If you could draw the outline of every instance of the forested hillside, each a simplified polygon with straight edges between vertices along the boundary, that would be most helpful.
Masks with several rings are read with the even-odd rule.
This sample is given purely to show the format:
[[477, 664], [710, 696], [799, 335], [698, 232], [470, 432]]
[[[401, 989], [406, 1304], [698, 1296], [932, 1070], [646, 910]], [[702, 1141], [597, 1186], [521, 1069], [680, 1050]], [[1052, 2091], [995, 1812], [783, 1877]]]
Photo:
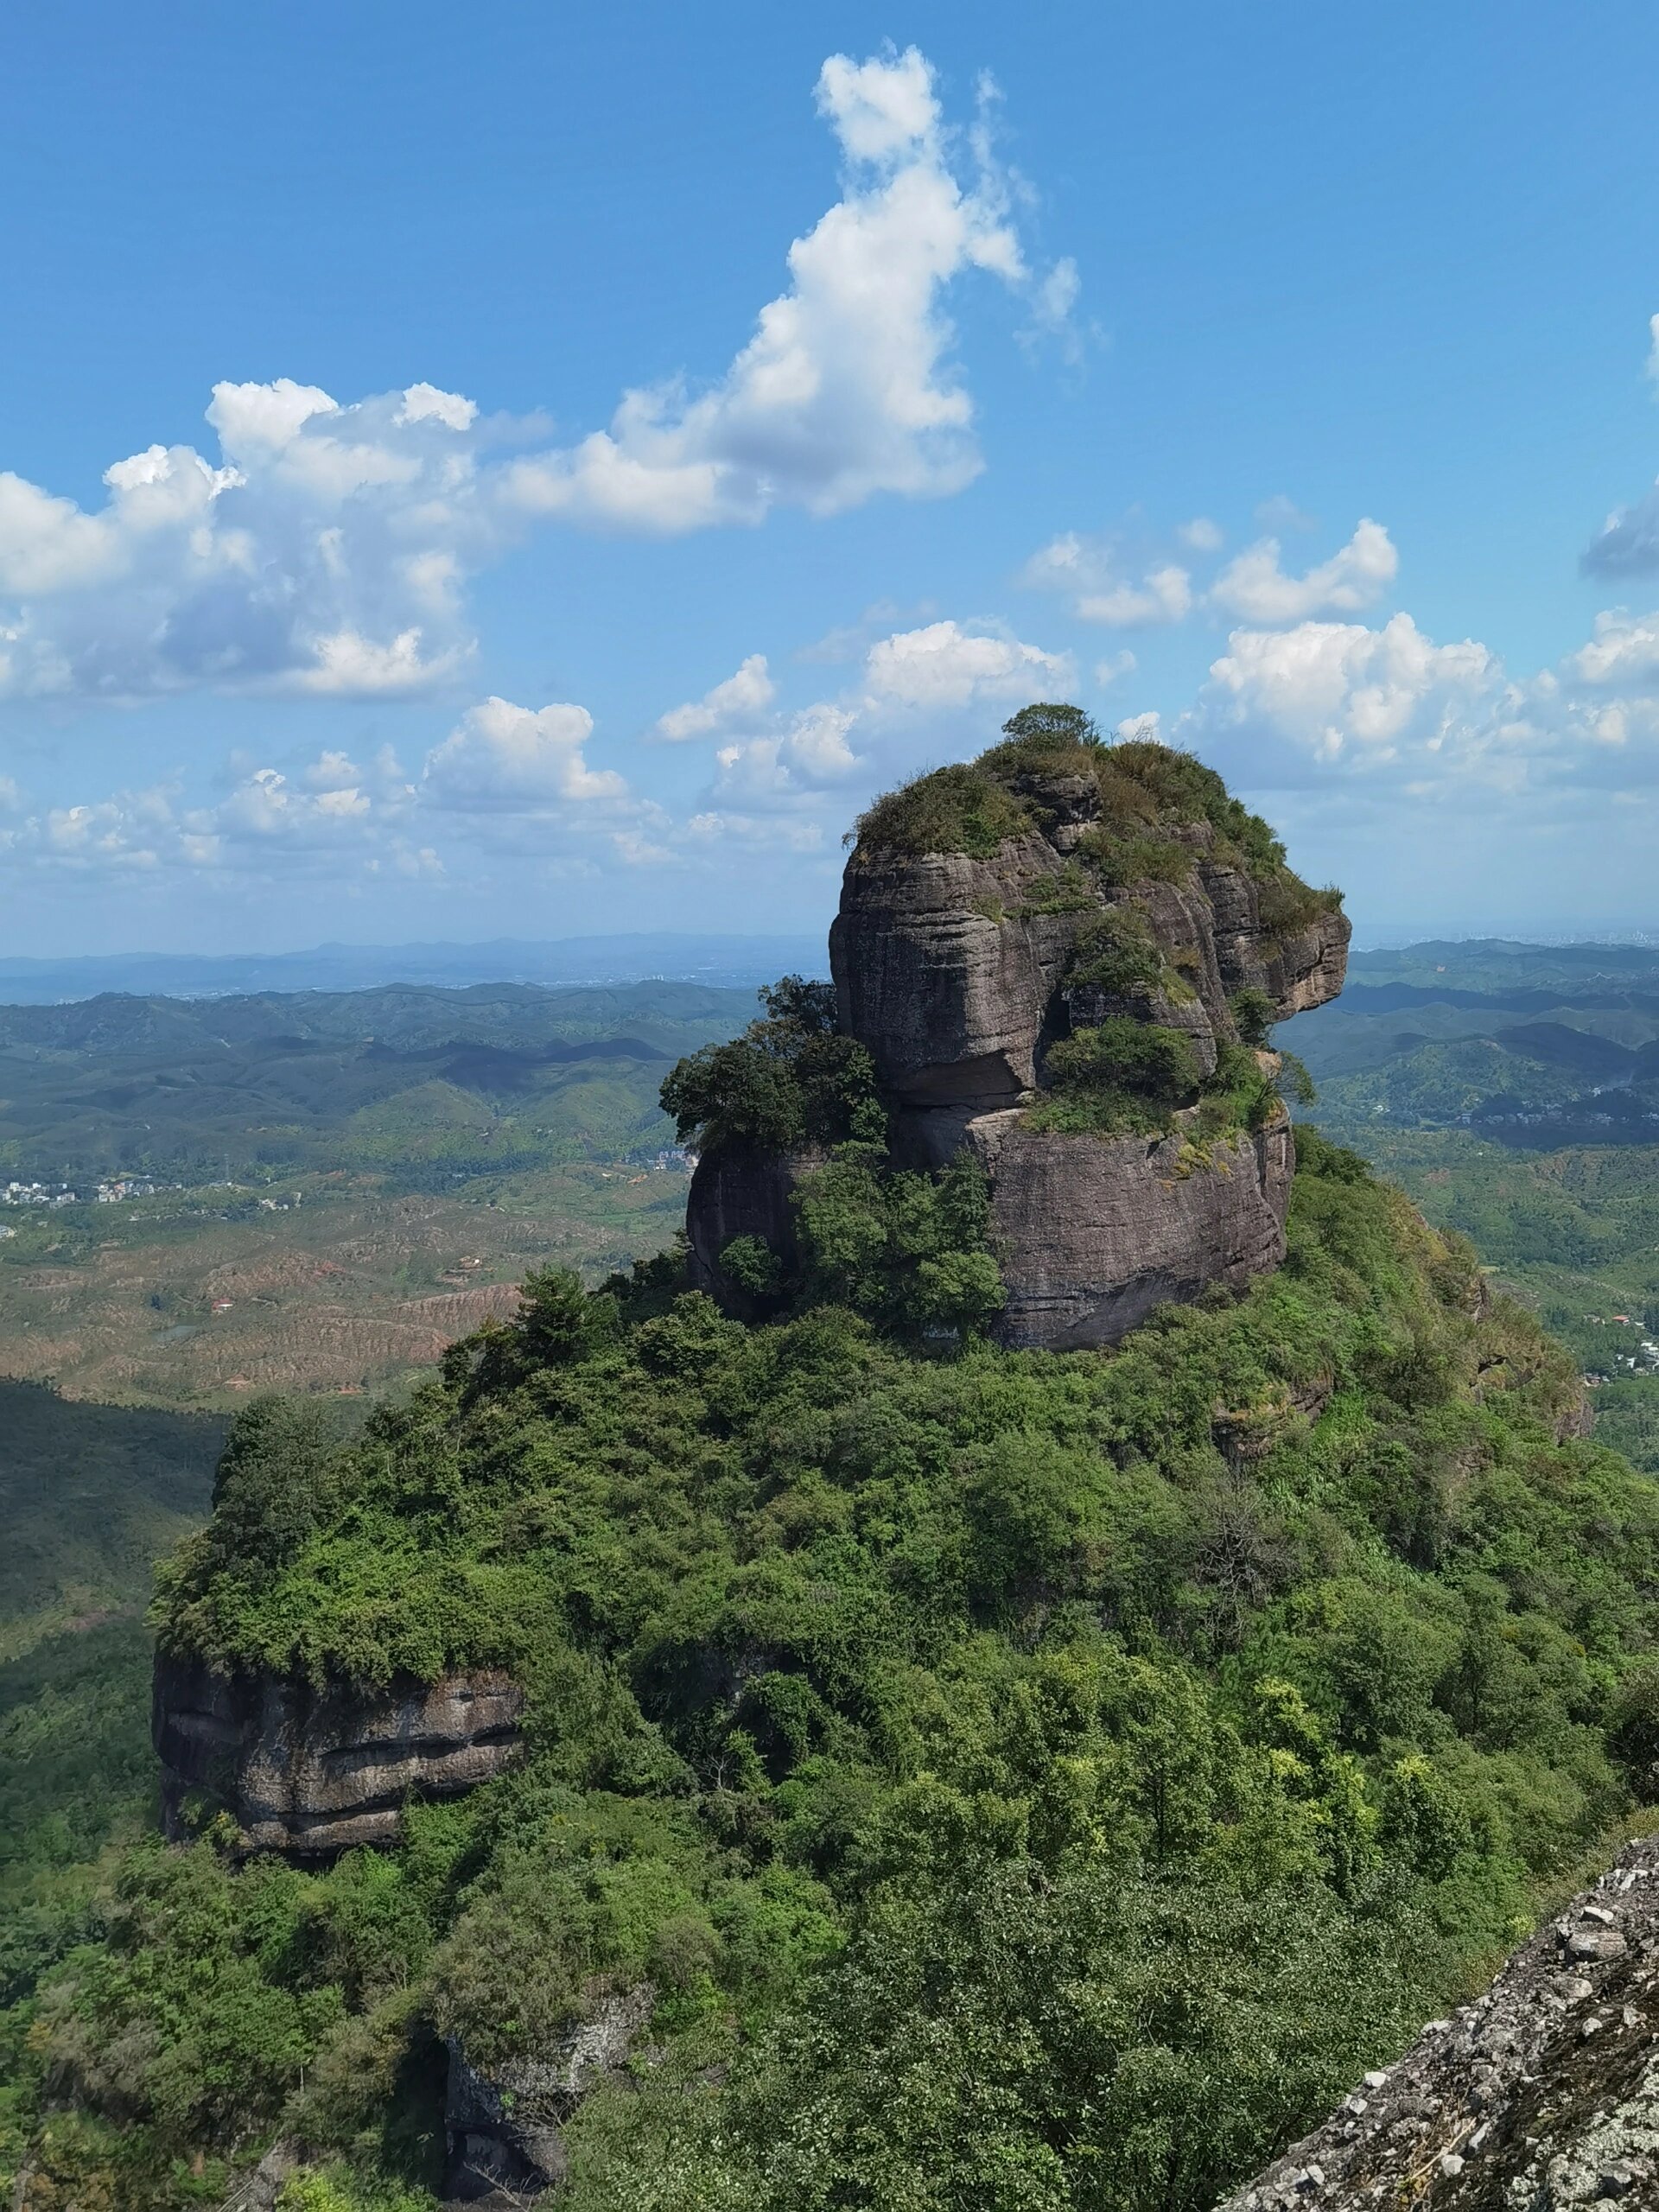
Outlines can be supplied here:
[[1471, 1236], [1487, 1266], [1536, 1311], [1588, 1376], [1601, 1436], [1648, 1471], [1659, 1474], [1659, 1350], [1649, 1351], [1659, 1329], [1659, 1100], [1652, 1073], [1659, 1038], [1659, 954], [1643, 946], [1536, 946], [1479, 940], [1355, 955], [1353, 976], [1340, 1001], [1283, 1026], [1279, 1039], [1303, 1055], [1319, 1082], [1318, 1122], [1407, 1189], [1432, 1220]]
[[1618, 1458], [1577, 1438], [1577, 1378], [1516, 1308], [1485, 1306], [1478, 1268], [1352, 1159], [1303, 1133], [1287, 1266], [1236, 1304], [1166, 1311], [1114, 1357], [910, 1349], [841, 1305], [750, 1330], [643, 1273], [598, 1296], [544, 1279], [517, 1326], [463, 1344], [416, 1397], [342, 1449], [287, 1440], [243, 1452], [208, 1533], [179, 1555], [158, 1619], [163, 1641], [258, 1667], [429, 1676], [458, 1661], [507, 1662], [532, 1686], [531, 1756], [468, 1799], [410, 1811], [404, 1847], [315, 1871], [225, 1855], [205, 1802], [201, 1840], [181, 1853], [149, 1842], [108, 1862], [92, 1944], [82, 1919], [37, 1938], [9, 2015], [36, 2202], [185, 2203], [281, 2135], [334, 2173], [316, 2203], [422, 2202], [441, 2176], [445, 2035], [486, 2070], [558, 2045], [608, 1992], [646, 2005], [652, 2023], [629, 2075], [594, 2091], [565, 2130], [572, 2205], [1204, 2207], [1491, 1963], [1584, 1853], [1652, 1788], [1651, 1613], [1659, 1501]]

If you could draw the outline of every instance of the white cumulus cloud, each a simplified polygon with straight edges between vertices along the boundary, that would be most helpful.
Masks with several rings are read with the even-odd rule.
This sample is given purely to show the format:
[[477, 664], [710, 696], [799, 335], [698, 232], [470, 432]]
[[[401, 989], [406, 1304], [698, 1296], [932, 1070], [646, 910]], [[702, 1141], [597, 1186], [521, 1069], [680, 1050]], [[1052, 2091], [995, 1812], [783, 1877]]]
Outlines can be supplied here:
[[[844, 195], [789, 252], [790, 287], [760, 310], [755, 332], [718, 383], [698, 393], [676, 383], [626, 392], [610, 425], [569, 448], [524, 459], [509, 473], [507, 493], [528, 512], [565, 515], [614, 527], [677, 532], [718, 522], [755, 522], [780, 502], [829, 515], [884, 493], [931, 497], [960, 490], [980, 469], [970, 397], [950, 357], [954, 334], [943, 304], [948, 288], [968, 271], [988, 273], [1012, 289], [1033, 288], [1003, 181], [982, 150], [967, 181], [954, 168], [931, 65], [914, 49], [858, 63], [834, 55], [818, 78], [817, 107], [837, 137], [846, 167]], [[1075, 271], [1037, 283], [1049, 314], [1076, 296]]]
[[1267, 730], [1326, 759], [1351, 752], [1387, 760], [1409, 739], [1433, 747], [1475, 706], [1485, 707], [1502, 674], [1489, 650], [1471, 640], [1440, 646], [1423, 635], [1403, 612], [1378, 630], [1361, 625], [1308, 621], [1286, 631], [1236, 630], [1211, 668], [1199, 718], [1214, 723]]
[[1008, 637], [967, 632], [950, 619], [893, 635], [873, 644], [867, 655], [864, 671], [865, 694], [869, 703], [931, 709], [964, 706], [976, 698], [1025, 698], [1067, 690], [1076, 676], [1070, 658]]
[[1361, 519], [1349, 542], [1327, 561], [1297, 576], [1287, 574], [1281, 565], [1280, 541], [1269, 537], [1243, 550], [1217, 577], [1209, 594], [1213, 603], [1224, 612], [1255, 624], [1294, 624], [1321, 614], [1357, 613], [1374, 604], [1396, 577], [1398, 556], [1385, 527], [1368, 518]]
[[[1072, 613], [1081, 620], [1112, 628], [1154, 627], [1179, 623], [1190, 613], [1193, 602], [1191, 572], [1179, 562], [1166, 561], [1147, 565], [1138, 579], [1124, 574], [1118, 549], [1112, 542], [1092, 539], [1076, 532], [1064, 532], [1039, 550], [1027, 563], [1021, 579], [1030, 587], [1058, 593], [1069, 601]], [[1214, 525], [1186, 524], [1185, 531], [1199, 530], [1201, 536]]]
[[655, 726], [655, 734], [669, 742], [683, 742], [750, 726], [770, 707], [777, 694], [765, 655], [755, 654], [747, 657], [734, 675], [711, 688], [700, 701], [683, 704], [661, 715]]
[[1040, 272], [1028, 265], [1013, 212], [1017, 196], [992, 157], [989, 128], [947, 129], [931, 66], [914, 48], [861, 61], [832, 55], [817, 79], [817, 109], [836, 136], [844, 167], [841, 197], [788, 253], [788, 280], [721, 376], [626, 391], [607, 428], [552, 449], [531, 449], [540, 426], [482, 420], [475, 400], [424, 381], [348, 404], [297, 378], [218, 384], [206, 414], [219, 454], [156, 444], [108, 467], [104, 502], [89, 510], [15, 474], [0, 472], [0, 695], [125, 700], [202, 686], [351, 697], [415, 692], [452, 683], [467, 661], [466, 580], [541, 518], [658, 534], [760, 519], [780, 504], [833, 514], [880, 493], [931, 498], [960, 489], [982, 466], [947, 302], [958, 281], [982, 275], [1025, 298], [1051, 323], [1069, 312], [1078, 283], [1070, 263]]
[[494, 696], [469, 710], [456, 728], [427, 755], [423, 779], [423, 797], [454, 811], [535, 810], [563, 802], [579, 804], [626, 800], [628, 785], [618, 772], [589, 768], [582, 751], [593, 730], [592, 716], [583, 706], [561, 702], [533, 710]]

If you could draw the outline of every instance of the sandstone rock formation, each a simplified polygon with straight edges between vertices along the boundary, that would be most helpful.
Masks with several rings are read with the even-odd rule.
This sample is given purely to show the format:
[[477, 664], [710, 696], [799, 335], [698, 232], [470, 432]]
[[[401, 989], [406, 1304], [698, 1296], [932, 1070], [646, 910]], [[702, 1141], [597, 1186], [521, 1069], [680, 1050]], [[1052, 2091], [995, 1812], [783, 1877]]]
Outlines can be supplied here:
[[720, 1255], [734, 1240], [754, 1236], [768, 1246], [785, 1269], [792, 1270], [799, 1262], [795, 1219], [791, 1200], [801, 1177], [823, 1163], [827, 1155], [823, 1147], [809, 1145], [777, 1154], [713, 1150], [700, 1157], [688, 1198], [689, 1273], [693, 1287], [709, 1293], [742, 1319], [754, 1319], [758, 1304], [720, 1268]]
[[1562, 2212], [1593, 2203], [1650, 2208], [1659, 2205], [1659, 1838], [1649, 1837], [1626, 1849], [1606, 1875], [1514, 1954], [1486, 1994], [1448, 2020], [1433, 2023], [1397, 2064], [1367, 2075], [1330, 2120], [1217, 2209], [1224, 2212], [1370, 2212], [1370, 2208], [1410, 2206], [1417, 2212]]
[[403, 1681], [379, 1694], [337, 1686], [318, 1692], [296, 1678], [222, 1674], [202, 1661], [174, 1658], [157, 1656], [153, 1690], [152, 1738], [163, 1769], [163, 1808], [169, 1835], [180, 1833], [183, 1800], [200, 1790], [226, 1808], [239, 1827], [242, 1848], [325, 1856], [357, 1846], [396, 1841], [402, 1805], [411, 1794], [448, 1795], [468, 1789], [498, 1772], [519, 1750], [524, 1693], [504, 1675], [486, 1671], [452, 1674], [431, 1684]]
[[1007, 1302], [997, 1329], [1007, 1344], [1064, 1350], [1113, 1343], [1141, 1323], [1160, 1303], [1191, 1301], [1212, 1282], [1236, 1292], [1285, 1255], [1284, 1226], [1294, 1161], [1290, 1125], [1282, 1114], [1267, 1128], [1213, 1142], [1202, 1161], [1189, 1166], [1179, 1132], [1161, 1140], [1058, 1135], [1024, 1128], [1019, 1109], [976, 1116], [968, 1123], [963, 1141], [988, 1173]]
[[[849, 861], [830, 946], [841, 1033], [868, 1051], [898, 1164], [938, 1170], [965, 1150], [988, 1176], [997, 1254], [1009, 1296], [997, 1332], [1010, 1345], [1072, 1349], [1114, 1343], [1162, 1301], [1190, 1300], [1211, 1283], [1235, 1288], [1281, 1259], [1294, 1150], [1282, 1107], [1254, 1125], [1216, 1128], [1194, 1104], [1135, 1133], [1065, 1125], [1041, 1111], [1059, 1045], [1125, 1020], [1185, 1041], [1198, 1085], [1213, 1084], [1242, 1035], [1336, 996], [1344, 981], [1350, 925], [1339, 908], [1291, 876], [1264, 825], [1246, 815], [1209, 771], [1165, 747], [1019, 740], [967, 769], [941, 771], [872, 809]], [[704, 1157], [687, 1212], [696, 1281], [747, 1319], [754, 1302], [722, 1274], [719, 1256], [734, 1235], [764, 1238], [787, 1271], [796, 1258], [790, 1195], [813, 1158], [738, 1146]]]

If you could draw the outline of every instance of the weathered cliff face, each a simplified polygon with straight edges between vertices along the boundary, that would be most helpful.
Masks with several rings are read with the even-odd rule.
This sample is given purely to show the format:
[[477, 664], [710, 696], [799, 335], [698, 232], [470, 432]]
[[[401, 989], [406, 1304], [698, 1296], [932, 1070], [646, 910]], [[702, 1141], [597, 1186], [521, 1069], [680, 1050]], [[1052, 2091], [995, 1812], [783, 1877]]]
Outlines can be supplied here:
[[[1253, 861], [1209, 819], [1157, 810], [1148, 785], [1129, 788], [1123, 818], [1110, 815], [1116, 755], [1080, 751], [1089, 772], [999, 771], [1007, 834], [981, 851], [918, 851], [867, 828], [848, 865], [830, 945], [841, 1032], [870, 1053], [898, 1163], [938, 1171], [965, 1149], [988, 1179], [995, 1246], [1008, 1296], [996, 1333], [1008, 1344], [1060, 1349], [1110, 1344], [1167, 1300], [1190, 1300], [1212, 1283], [1235, 1288], [1281, 1261], [1294, 1149], [1284, 1109], [1205, 1135], [1194, 1111], [1175, 1111], [1135, 1137], [1039, 1116], [1057, 1046], [1108, 1024], [1135, 1023], [1184, 1039], [1200, 1085], [1238, 1061], [1240, 994], [1249, 994], [1250, 1028], [1332, 999], [1344, 982], [1350, 925], [1336, 904], [1323, 905], [1264, 851], [1262, 830], [1222, 804], [1215, 817], [1256, 840]], [[696, 1281], [732, 1311], [751, 1319], [755, 1302], [721, 1273], [720, 1254], [736, 1236], [763, 1237], [789, 1272], [798, 1255], [791, 1195], [813, 1157], [769, 1156], [738, 1146], [703, 1160], [687, 1213]], [[1160, 754], [1148, 771], [1180, 782], [1175, 755]]]
[[1161, 1303], [1190, 1301], [1213, 1282], [1234, 1290], [1281, 1262], [1294, 1159], [1290, 1126], [1283, 1114], [1266, 1128], [1215, 1141], [1195, 1160], [1179, 1132], [1166, 1138], [1077, 1136], [1029, 1129], [1017, 1109], [970, 1120], [964, 1140], [990, 1180], [994, 1224], [1007, 1300], [997, 1332], [1011, 1346], [1068, 1350], [1107, 1346], [1136, 1327]]
[[[1117, 1009], [1179, 1026], [1207, 1040], [1234, 1034], [1228, 998], [1246, 988], [1263, 993], [1276, 1020], [1328, 1001], [1343, 988], [1351, 925], [1336, 906], [1277, 933], [1262, 921], [1260, 889], [1241, 868], [1208, 860], [1215, 839], [1207, 823], [1182, 827], [1195, 859], [1188, 882], [1144, 881], [1110, 890], [1096, 884], [1052, 831], [1007, 841], [994, 858], [854, 852], [829, 942], [843, 1029], [870, 1050], [881, 1084], [900, 1104], [988, 1106], [1007, 1103], [1039, 1081], [1043, 1049], [1074, 1025]], [[1116, 1007], [1097, 993], [1078, 998], [1065, 977], [1074, 950], [1103, 914], [1133, 908], [1193, 995], [1182, 1009], [1153, 994]]]
[[445, 2117], [447, 2152], [446, 2194], [454, 2202], [489, 2198], [517, 2203], [563, 2181], [568, 2164], [562, 2130], [586, 2095], [602, 2082], [621, 2078], [632, 2045], [649, 2021], [656, 1999], [652, 1984], [643, 1984], [600, 1999], [588, 2018], [575, 2024], [557, 2047], [535, 2056], [513, 2059], [485, 2074], [471, 2066], [458, 2042], [450, 2042]]
[[1447, 2021], [1433, 2023], [1395, 2066], [1368, 2075], [1331, 2120], [1217, 2210], [1224, 2212], [1354, 2212], [1409, 2205], [1418, 2212], [1561, 2212], [1593, 2203], [1659, 2206], [1659, 1837], [1628, 1847], [1605, 1877], [1516, 1952], [1485, 1995]]
[[432, 1684], [402, 1682], [382, 1693], [357, 1692], [340, 1685], [319, 1692], [298, 1679], [219, 1673], [203, 1662], [177, 1659], [158, 1655], [154, 1681], [151, 1737], [163, 1768], [163, 1807], [169, 1834], [178, 1834], [182, 1800], [200, 1789], [222, 1803], [237, 1821], [244, 1848], [321, 1855], [396, 1840], [402, 1805], [411, 1793], [438, 1796], [466, 1790], [499, 1772], [518, 1751], [524, 1696], [506, 1677], [486, 1670], [452, 1674]]
[[719, 1267], [720, 1256], [728, 1244], [741, 1238], [755, 1237], [767, 1245], [787, 1271], [798, 1265], [798, 1251], [792, 1197], [802, 1176], [824, 1161], [823, 1148], [806, 1147], [776, 1154], [716, 1151], [700, 1158], [688, 1196], [687, 1231], [690, 1247], [689, 1272], [692, 1287], [706, 1292], [741, 1319], [754, 1319], [760, 1306]]

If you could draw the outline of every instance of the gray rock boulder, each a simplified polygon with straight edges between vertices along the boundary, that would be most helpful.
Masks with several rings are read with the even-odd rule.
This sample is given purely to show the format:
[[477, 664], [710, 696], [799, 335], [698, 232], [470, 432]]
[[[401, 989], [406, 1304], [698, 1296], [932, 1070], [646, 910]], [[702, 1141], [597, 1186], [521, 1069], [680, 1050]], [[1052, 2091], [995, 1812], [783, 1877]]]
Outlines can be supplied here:
[[1076, 1350], [1113, 1344], [1167, 1301], [1189, 1302], [1212, 1283], [1236, 1291], [1282, 1261], [1294, 1154], [1289, 1120], [1283, 1114], [1262, 1130], [1217, 1141], [1195, 1153], [1180, 1130], [1164, 1139], [1061, 1135], [1026, 1128], [1019, 1109], [969, 1121], [963, 1141], [988, 1174], [998, 1255], [1008, 1298], [995, 1333], [1012, 1347]]
[[206, 1661], [157, 1656], [153, 1688], [152, 1738], [162, 1767], [163, 1807], [168, 1834], [180, 1834], [184, 1799], [200, 1791], [224, 1805], [239, 1826], [242, 1848], [322, 1856], [358, 1846], [396, 1841], [403, 1804], [411, 1795], [443, 1796], [467, 1790], [501, 1770], [519, 1751], [524, 1695], [506, 1676], [486, 1669], [452, 1673], [432, 1683], [399, 1682], [379, 1693], [337, 1685], [318, 1691], [300, 1678], [219, 1672]]
[[1192, 992], [1194, 1011], [1174, 1022], [1209, 1039], [1234, 1034], [1227, 999], [1247, 988], [1264, 994], [1276, 1020], [1325, 1002], [1341, 991], [1351, 925], [1336, 906], [1277, 932], [1262, 918], [1262, 888], [1238, 868], [1205, 862], [1208, 824], [1188, 826], [1195, 863], [1187, 881], [1148, 880], [1108, 887], [1047, 834], [1007, 840], [989, 860], [962, 854], [914, 855], [854, 850], [829, 944], [843, 1029], [870, 1050], [881, 1085], [901, 1105], [1006, 1104], [1039, 1081], [1042, 1049], [1072, 1026], [1065, 979], [1074, 949], [1104, 913], [1132, 908]]
[[1221, 2212], [1365, 2212], [1410, 2204], [1418, 2212], [1569, 2212], [1588, 2205], [1659, 2206], [1659, 1837], [1629, 1846], [1607, 1873], [1514, 1954], [1485, 1994], [1447, 2020], [1433, 2023], [1399, 2061], [1367, 2075], [1330, 2120], [1217, 2209]]
[[603, 2081], [622, 2081], [632, 2047], [649, 2020], [656, 2000], [652, 1986], [645, 1983], [606, 1996], [553, 2050], [503, 2063], [486, 2073], [473, 2067], [458, 2041], [450, 2039], [445, 2115], [448, 2196], [459, 2202], [476, 2201], [499, 2194], [518, 2202], [562, 2183], [568, 2166], [562, 2130], [584, 2098]]
[[[1031, 1115], [1063, 1063], [1055, 1048], [1081, 1033], [1129, 1020], [1185, 1038], [1198, 1086], [1217, 1077], [1224, 1053], [1236, 1084], [1243, 994], [1251, 995], [1246, 1030], [1328, 1001], [1342, 988], [1351, 926], [1339, 909], [1290, 875], [1262, 826], [1243, 814], [1209, 772], [1157, 747], [1050, 748], [1041, 759], [1012, 747], [909, 788], [868, 815], [847, 867], [830, 946], [841, 1033], [870, 1053], [899, 1163], [938, 1171], [964, 1149], [985, 1171], [1007, 1303], [997, 1332], [1008, 1344], [1063, 1349], [1111, 1344], [1166, 1300], [1191, 1300], [1212, 1284], [1236, 1289], [1282, 1260], [1294, 1148], [1283, 1109], [1198, 1142], [1191, 1111], [1139, 1117], [1156, 1135], [1114, 1135], [1137, 1116]], [[812, 1159], [763, 1155], [738, 1146], [703, 1159], [688, 1209], [695, 1281], [733, 1312], [753, 1319], [756, 1304], [720, 1274], [719, 1253], [736, 1236], [764, 1238], [787, 1272], [798, 1256], [791, 1197]], [[976, 775], [995, 803], [965, 850], [916, 850], [917, 836], [950, 836], [950, 804], [906, 810], [943, 784], [959, 795]]]
[[740, 1238], [755, 1237], [767, 1244], [785, 1270], [792, 1270], [799, 1262], [792, 1198], [802, 1176], [823, 1163], [827, 1155], [821, 1148], [804, 1147], [782, 1154], [714, 1152], [700, 1157], [688, 1195], [686, 1226], [690, 1247], [689, 1270], [691, 1286], [708, 1294], [740, 1319], [754, 1319], [760, 1305], [725, 1274], [719, 1262], [727, 1245]]

